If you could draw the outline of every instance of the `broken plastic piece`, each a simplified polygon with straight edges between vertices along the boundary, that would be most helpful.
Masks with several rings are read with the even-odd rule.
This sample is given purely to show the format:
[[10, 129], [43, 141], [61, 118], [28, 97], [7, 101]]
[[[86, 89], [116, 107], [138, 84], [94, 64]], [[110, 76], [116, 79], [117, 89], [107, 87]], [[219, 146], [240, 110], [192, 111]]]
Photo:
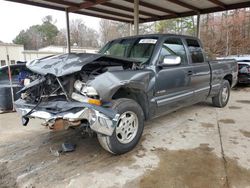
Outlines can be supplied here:
[[50, 151], [53, 156], [59, 157], [61, 152], [63, 151], [59, 150], [53, 150], [51, 146], [50, 149]]
[[22, 117], [22, 124], [23, 126], [27, 126], [27, 125], [29, 122], [29, 118], [25, 117]]
[[62, 152], [71, 152], [75, 150], [76, 146], [76, 144], [67, 143], [63, 143], [62, 146]]

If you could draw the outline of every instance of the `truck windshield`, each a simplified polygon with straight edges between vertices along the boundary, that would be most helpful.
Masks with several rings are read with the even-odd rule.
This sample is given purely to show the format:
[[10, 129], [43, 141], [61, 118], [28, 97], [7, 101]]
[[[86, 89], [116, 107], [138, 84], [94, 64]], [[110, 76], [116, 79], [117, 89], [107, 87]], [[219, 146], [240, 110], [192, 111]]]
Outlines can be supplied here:
[[143, 64], [149, 62], [151, 56], [153, 52], [155, 45], [157, 41], [157, 38], [133, 38], [131, 39], [124, 39], [116, 40], [112, 41], [105, 46], [100, 52], [102, 54], [115, 56], [125, 58], [129, 58], [137, 60], [142, 62]]

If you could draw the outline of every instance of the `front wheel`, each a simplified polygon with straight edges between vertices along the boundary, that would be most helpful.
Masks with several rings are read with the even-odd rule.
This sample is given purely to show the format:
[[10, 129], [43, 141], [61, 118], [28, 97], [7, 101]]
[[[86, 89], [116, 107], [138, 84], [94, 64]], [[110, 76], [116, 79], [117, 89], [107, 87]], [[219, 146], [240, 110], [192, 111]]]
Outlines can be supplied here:
[[221, 108], [226, 106], [229, 100], [230, 94], [230, 85], [228, 80], [224, 80], [222, 84], [222, 86], [220, 90], [218, 95], [212, 98], [213, 105], [217, 107], [220, 107]]
[[142, 110], [139, 104], [135, 101], [130, 99], [122, 98], [120, 99], [114, 100], [112, 107], [115, 110], [120, 114], [120, 118], [119, 119], [116, 127], [112, 135], [111, 136], [101, 135], [103, 134], [98, 134], [98, 138], [99, 142], [104, 149], [114, 154], [122, 154], [127, 152], [131, 150], [136, 146], [139, 141], [143, 131], [144, 127], [144, 115]]

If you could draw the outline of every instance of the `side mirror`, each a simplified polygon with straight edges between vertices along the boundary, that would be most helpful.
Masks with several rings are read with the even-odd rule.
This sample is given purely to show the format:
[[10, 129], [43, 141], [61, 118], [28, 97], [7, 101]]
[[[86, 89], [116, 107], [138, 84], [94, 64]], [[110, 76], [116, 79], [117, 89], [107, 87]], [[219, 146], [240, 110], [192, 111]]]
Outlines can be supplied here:
[[173, 55], [168, 55], [166, 56], [165, 56], [161, 64], [160, 65], [164, 66], [179, 65], [181, 62], [181, 57]]

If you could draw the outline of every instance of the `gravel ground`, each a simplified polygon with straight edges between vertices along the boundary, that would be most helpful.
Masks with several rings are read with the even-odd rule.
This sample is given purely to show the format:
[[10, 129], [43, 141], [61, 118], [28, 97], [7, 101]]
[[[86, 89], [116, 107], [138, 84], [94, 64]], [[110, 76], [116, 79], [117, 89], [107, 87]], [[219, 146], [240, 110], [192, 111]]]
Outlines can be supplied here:
[[[185, 108], [165, 116], [146, 123], [144, 134], [139, 144], [132, 152], [119, 156], [113, 156], [105, 151], [100, 147], [96, 138], [91, 138], [81, 135], [78, 130], [71, 130], [59, 132], [52, 132], [40, 125], [38, 121], [32, 121], [26, 128], [20, 125], [19, 116], [15, 113], [0, 114], [0, 187], [102, 187], [177, 187], [195, 187], [199, 188], [204, 187], [250, 187], [250, 89], [245, 86], [232, 90], [230, 103], [223, 109], [214, 108], [209, 101]], [[76, 151], [55, 156], [51, 151], [56, 151], [66, 141], [77, 144]]]

